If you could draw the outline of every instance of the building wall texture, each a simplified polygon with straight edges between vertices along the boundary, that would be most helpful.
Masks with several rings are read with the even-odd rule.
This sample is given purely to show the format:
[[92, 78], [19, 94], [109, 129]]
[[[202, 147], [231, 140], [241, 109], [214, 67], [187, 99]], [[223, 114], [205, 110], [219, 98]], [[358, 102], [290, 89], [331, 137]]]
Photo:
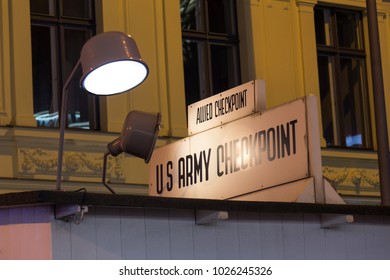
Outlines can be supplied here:
[[228, 219], [202, 225], [195, 224], [195, 210], [141, 208], [91, 208], [80, 225], [52, 219], [52, 237], [53, 259], [243, 259], [280, 259], [284, 260], [295, 259], [304, 260], [349, 259], [353, 260], [366, 259], [390, 259], [390, 218], [381, 216], [355, 216], [355, 222], [330, 228], [321, 228], [321, 218], [319, 214], [230, 212]]

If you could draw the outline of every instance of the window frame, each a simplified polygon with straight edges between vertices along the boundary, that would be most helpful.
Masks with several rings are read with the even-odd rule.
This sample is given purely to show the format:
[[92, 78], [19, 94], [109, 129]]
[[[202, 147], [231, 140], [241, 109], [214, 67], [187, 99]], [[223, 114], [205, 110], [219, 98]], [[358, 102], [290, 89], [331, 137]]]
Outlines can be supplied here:
[[[355, 9], [346, 9], [339, 7], [316, 5], [314, 9], [321, 10], [325, 13], [325, 9], [329, 14], [329, 34], [326, 34], [328, 42], [322, 43], [318, 43], [318, 38], [316, 38], [317, 62], [321, 56], [333, 60], [333, 78], [330, 85], [330, 90], [332, 111], [333, 139], [333, 144], [327, 143], [327, 147], [334, 147], [358, 149], [364, 149], [373, 150], [373, 144], [371, 122], [368, 84], [367, 61], [367, 56], [365, 48], [363, 18], [363, 14], [361, 10]], [[362, 145], [355, 147], [347, 145], [345, 125], [345, 122], [340, 120], [343, 116], [341, 82], [341, 62], [345, 59], [355, 60], [361, 62], [360, 70], [361, 79], [358, 85], [361, 87], [358, 98], [363, 109], [361, 113], [362, 116], [360, 121], [362, 129]], [[357, 21], [356, 30], [358, 42], [358, 48], [349, 48], [340, 46], [338, 39], [338, 34], [336, 18], [340, 13], [354, 13]], [[319, 72], [319, 80], [321, 86], [321, 78]], [[324, 112], [322, 112], [322, 117], [324, 118]], [[326, 138], [324, 127], [324, 136]], [[326, 28], [326, 23], [323, 24]], [[324, 119], [322, 121], [324, 126]]]
[[[53, 0], [53, 14], [44, 14], [32, 12], [30, 7], [30, 29], [34, 26], [53, 27], [55, 34], [54, 43], [56, 46], [56, 53], [51, 55], [55, 58], [56, 70], [54, 70], [52, 66], [52, 72], [55, 72], [57, 82], [53, 81], [51, 85], [52, 89], [53, 107], [53, 112], [58, 112], [58, 116], [60, 115], [62, 96], [62, 89], [64, 84], [67, 80], [70, 73], [74, 66], [69, 70], [66, 64], [65, 31], [67, 29], [81, 30], [90, 33], [90, 38], [96, 35], [96, 5], [95, 0], [90, 0], [90, 15], [86, 18], [81, 18], [63, 15], [62, 0]], [[89, 130], [100, 130], [99, 103], [99, 98], [89, 94], [87, 96], [88, 110]], [[72, 98], [69, 98], [68, 105], [68, 109], [72, 104]], [[73, 128], [67, 124], [66, 124], [66, 128]], [[56, 127], [59, 127], [59, 116], [58, 121]], [[42, 127], [51, 127], [43, 125]], [[81, 70], [79, 73], [81, 77]]]
[[[233, 84], [238, 86], [241, 82], [240, 57], [240, 50], [239, 46], [240, 42], [238, 34], [239, 27], [238, 25], [237, 4], [235, 0], [231, 1], [230, 3], [233, 14], [232, 15], [232, 33], [219, 33], [210, 31], [209, 21], [208, 0], [199, 0], [201, 16], [197, 19], [200, 19], [200, 25], [203, 30], [183, 29], [182, 27], [182, 42], [189, 41], [187, 42], [196, 43], [202, 46], [201, 50], [198, 50], [198, 53], [203, 52], [199, 57], [198, 65], [200, 74], [200, 99], [203, 99], [218, 93], [214, 91], [211, 48], [214, 45], [224, 46], [233, 48], [233, 59], [234, 67], [232, 67], [234, 72], [234, 79]], [[186, 92], [186, 101], [188, 98]]]

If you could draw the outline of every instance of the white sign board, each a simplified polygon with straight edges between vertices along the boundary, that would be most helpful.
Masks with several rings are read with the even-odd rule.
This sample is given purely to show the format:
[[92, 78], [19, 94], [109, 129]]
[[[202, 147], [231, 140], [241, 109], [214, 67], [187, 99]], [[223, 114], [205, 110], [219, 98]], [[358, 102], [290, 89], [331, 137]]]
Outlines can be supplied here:
[[260, 113], [254, 114], [229, 123], [183, 139], [156, 149], [153, 154], [149, 164], [150, 172], [149, 195], [156, 196], [190, 198], [227, 199], [258, 190], [309, 177], [308, 162], [308, 152], [306, 139], [307, 131], [305, 108], [305, 99], [302, 98]]
[[188, 131], [189, 135], [192, 135], [238, 119], [247, 116], [256, 112], [262, 112], [265, 108], [265, 81], [261, 80], [256, 80], [241, 85], [192, 104], [188, 106]]

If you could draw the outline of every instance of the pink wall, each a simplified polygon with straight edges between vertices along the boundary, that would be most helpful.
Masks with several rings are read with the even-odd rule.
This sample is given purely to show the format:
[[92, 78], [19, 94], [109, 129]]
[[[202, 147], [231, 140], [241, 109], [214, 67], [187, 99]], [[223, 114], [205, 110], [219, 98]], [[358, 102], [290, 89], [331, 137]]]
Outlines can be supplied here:
[[52, 259], [52, 243], [50, 217], [50, 206], [35, 206], [33, 207], [22, 207], [6, 208], [0, 209], [0, 259], [5, 260], [15, 260]]

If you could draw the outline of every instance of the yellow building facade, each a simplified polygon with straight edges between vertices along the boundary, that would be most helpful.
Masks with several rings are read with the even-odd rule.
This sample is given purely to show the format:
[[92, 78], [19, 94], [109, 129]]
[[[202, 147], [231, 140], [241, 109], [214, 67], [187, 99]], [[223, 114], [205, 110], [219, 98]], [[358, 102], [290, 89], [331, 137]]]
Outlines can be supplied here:
[[[150, 72], [146, 82], [128, 93], [100, 99], [101, 131], [67, 130], [65, 134], [64, 170], [63, 188], [67, 190], [75, 190], [86, 187], [89, 192], [101, 191], [106, 192], [101, 183], [102, 160], [107, 144], [117, 137], [127, 113], [135, 109], [150, 112], [162, 112], [162, 122], [157, 147], [187, 136], [186, 109], [185, 101], [180, 8], [180, 0], [121, 0], [115, 1], [102, 0], [96, 1], [97, 21], [97, 32], [120, 31], [129, 34], [136, 40], [143, 59], [147, 62]], [[243, 83], [255, 79], [265, 80], [267, 108], [310, 94], [319, 95], [319, 87], [316, 38], [314, 20], [314, 7], [319, 4], [361, 10], [363, 14], [364, 43], [367, 54], [369, 49], [365, 0], [237, 0], [237, 11], [240, 45], [241, 79]], [[58, 130], [38, 127], [33, 114], [33, 90], [29, 0], [16, 1], [0, 0], [0, 193], [27, 190], [55, 189], [55, 182], [57, 166]], [[341, 149], [329, 149], [322, 140], [323, 174], [333, 180], [339, 192], [347, 198], [371, 201], [379, 198], [379, 181], [375, 137], [373, 135], [373, 150]], [[126, 155], [109, 159], [108, 176], [110, 184], [120, 193], [148, 194], [148, 166], [140, 159]], [[390, 1], [377, 0], [378, 19], [386, 104], [390, 109]], [[368, 86], [372, 133], [375, 136], [375, 125], [370, 67], [367, 67]], [[369, 66], [370, 58], [368, 54], [366, 60]]]

